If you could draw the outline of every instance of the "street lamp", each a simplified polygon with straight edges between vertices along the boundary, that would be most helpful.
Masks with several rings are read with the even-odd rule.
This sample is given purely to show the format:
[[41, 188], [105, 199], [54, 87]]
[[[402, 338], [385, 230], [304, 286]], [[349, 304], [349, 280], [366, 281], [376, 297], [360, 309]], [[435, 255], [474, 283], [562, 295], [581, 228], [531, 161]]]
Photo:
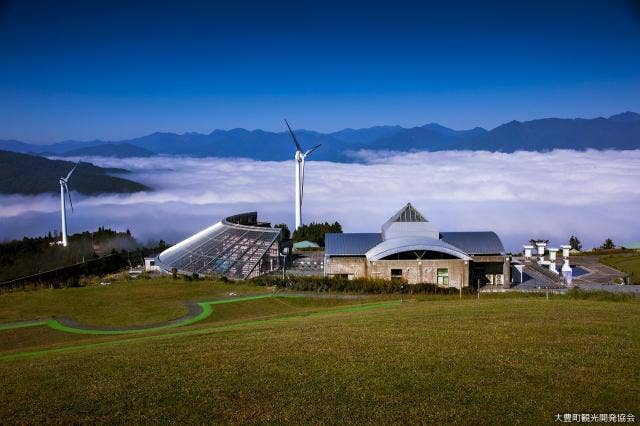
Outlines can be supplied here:
[[279, 256], [282, 257], [282, 277], [283, 281], [285, 279], [286, 259], [287, 256], [289, 252], [289, 247], [285, 247], [283, 250], [283, 253], [279, 253]]

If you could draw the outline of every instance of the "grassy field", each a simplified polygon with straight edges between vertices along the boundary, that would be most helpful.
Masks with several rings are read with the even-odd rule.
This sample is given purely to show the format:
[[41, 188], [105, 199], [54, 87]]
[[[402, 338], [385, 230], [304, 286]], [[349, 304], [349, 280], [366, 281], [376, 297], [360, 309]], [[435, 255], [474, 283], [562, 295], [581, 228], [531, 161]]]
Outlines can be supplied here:
[[153, 323], [177, 318], [187, 313], [187, 309], [182, 302], [207, 300], [226, 296], [231, 292], [239, 294], [264, 293], [264, 288], [237, 285], [208, 280], [193, 281], [173, 280], [170, 276], [145, 280], [120, 281], [115, 280], [108, 286], [93, 285], [79, 288], [68, 288], [51, 290], [45, 289], [22, 291], [0, 294], [0, 323], [58, 316], [72, 317], [79, 322], [101, 326], [126, 326]]
[[625, 254], [609, 256], [606, 256], [600, 259], [602, 263], [624, 272], [629, 275], [630, 283], [635, 284], [640, 284], [640, 255], [636, 253], [632, 254]]
[[[1, 423], [69, 422], [326, 423], [551, 423], [559, 413], [640, 413], [640, 302], [632, 298], [617, 300], [590, 294], [584, 297], [488, 296], [478, 301], [472, 298], [424, 297], [400, 301], [382, 297], [362, 299], [271, 298], [214, 305], [211, 315], [199, 323], [164, 331], [121, 336], [72, 335], [40, 326], [0, 331]], [[89, 288], [0, 294], [0, 309], [7, 320], [30, 319], [28, 311], [44, 316], [60, 313], [93, 322], [110, 313], [104, 324], [117, 325], [145, 323], [147, 308], [156, 322], [184, 314], [179, 309], [183, 300], [201, 300], [229, 294], [264, 292], [263, 288], [207, 282], [181, 283], [147, 281], [136, 283], [114, 283], [111, 288]], [[135, 317], [125, 314], [127, 304], [111, 310], [95, 310], [99, 302], [83, 304], [92, 299], [107, 301], [128, 296], [137, 311]], [[36, 350], [41, 352], [33, 356], [22, 356]], [[62, 306], [49, 307], [53, 300]]]

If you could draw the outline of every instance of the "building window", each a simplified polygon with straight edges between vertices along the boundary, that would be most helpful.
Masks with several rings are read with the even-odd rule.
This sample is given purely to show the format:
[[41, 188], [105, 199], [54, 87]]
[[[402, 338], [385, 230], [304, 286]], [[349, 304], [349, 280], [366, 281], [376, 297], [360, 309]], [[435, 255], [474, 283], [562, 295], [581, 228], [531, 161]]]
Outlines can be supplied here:
[[155, 261], [153, 260], [152, 259], [149, 263], [149, 264], [151, 267], [155, 266]]
[[403, 273], [402, 269], [391, 269], [391, 279], [394, 280], [401, 280], [403, 277]]
[[448, 269], [446, 268], [438, 268], [437, 271], [437, 283], [438, 285], [447, 286], [449, 285], [449, 276]]

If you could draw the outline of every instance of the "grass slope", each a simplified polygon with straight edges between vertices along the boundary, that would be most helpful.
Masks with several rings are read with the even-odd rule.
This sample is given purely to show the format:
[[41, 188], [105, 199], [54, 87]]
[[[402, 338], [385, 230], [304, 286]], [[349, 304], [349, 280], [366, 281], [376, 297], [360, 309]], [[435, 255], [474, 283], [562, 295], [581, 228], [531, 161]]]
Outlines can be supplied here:
[[[146, 335], [123, 342], [114, 337], [78, 336], [78, 341], [56, 342], [54, 346], [106, 344], [28, 358], [1, 361], [0, 418], [9, 423], [50, 421], [67, 422], [332, 423], [530, 423], [553, 422], [556, 413], [638, 413], [640, 389], [640, 303], [633, 299], [618, 301], [561, 297], [487, 297], [479, 300], [434, 297], [354, 309], [350, 306], [373, 301], [309, 299], [263, 299], [215, 306], [208, 320], [163, 334]], [[3, 307], [26, 303], [44, 312], [51, 297], [69, 307], [97, 297], [103, 301], [131, 294], [139, 302], [150, 290], [151, 283], [143, 283], [137, 292], [133, 283], [107, 289], [73, 289], [85, 295], [69, 300], [50, 291], [36, 303], [17, 298], [17, 293], [0, 295]], [[200, 283], [158, 284], [159, 303], [150, 296], [143, 305], [158, 319], [162, 310], [173, 303], [229, 290], [223, 284]], [[39, 335], [23, 336], [21, 351], [51, 337], [41, 330]], [[132, 322], [121, 305], [107, 321]], [[9, 317], [26, 319], [27, 313], [17, 308]], [[250, 286], [236, 286], [237, 291], [250, 292]]]
[[108, 286], [100, 286], [95, 283], [87, 287], [50, 290], [20, 291], [0, 294], [0, 323], [31, 320], [60, 316], [70, 317], [80, 323], [97, 326], [135, 326], [166, 321], [181, 317], [187, 313], [187, 309], [182, 302], [189, 301], [193, 302], [213, 299], [227, 296], [232, 292], [237, 294], [264, 293], [264, 288], [234, 285], [208, 280], [187, 282], [180, 280], [173, 280], [169, 276], [156, 279], [131, 281], [114, 281]]
[[633, 253], [635, 254], [626, 254], [610, 256], [607, 256], [600, 259], [601, 263], [607, 265], [624, 272], [629, 275], [630, 283], [635, 284], [640, 284], [640, 255]]

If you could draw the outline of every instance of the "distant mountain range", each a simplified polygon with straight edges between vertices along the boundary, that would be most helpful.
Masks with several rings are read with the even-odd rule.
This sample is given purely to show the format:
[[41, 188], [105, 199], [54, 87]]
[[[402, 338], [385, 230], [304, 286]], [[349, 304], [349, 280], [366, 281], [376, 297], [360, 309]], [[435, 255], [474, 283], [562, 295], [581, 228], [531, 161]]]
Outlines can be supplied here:
[[[74, 165], [73, 161], [51, 160], [43, 157], [6, 151], [0, 151], [0, 194], [24, 194], [59, 193], [59, 178], [67, 175]], [[128, 170], [116, 168], [101, 168], [89, 163], [81, 162], [72, 176], [69, 180], [69, 189], [84, 194], [91, 195], [103, 193], [129, 193], [150, 190], [147, 186], [130, 180], [112, 175], [113, 174], [127, 174]]]
[[[153, 152], [129, 143], [105, 143], [91, 146], [86, 146], [68, 150], [60, 154], [49, 153], [50, 156], [57, 155], [68, 157], [99, 156], [123, 158], [132, 157], [149, 157], [157, 154]], [[47, 155], [46, 151], [45, 153], [40, 153], [40, 155]]]
[[[331, 133], [322, 133], [305, 130], [296, 131], [299, 141], [306, 147], [322, 144], [322, 148], [313, 154], [313, 159], [343, 162], [356, 161], [353, 153], [362, 150], [385, 151], [401, 151], [484, 150], [498, 152], [531, 151], [545, 151], [555, 149], [608, 149], [623, 150], [640, 148], [640, 113], [626, 112], [606, 118], [584, 119], [565, 119], [549, 118], [522, 122], [512, 121], [489, 130], [478, 127], [468, 130], [455, 130], [433, 123], [418, 127], [382, 126], [360, 129], [346, 129]], [[114, 142], [97, 140], [91, 141], [65, 141], [47, 145], [30, 144], [13, 140], [0, 140], [0, 149], [10, 151], [51, 156], [79, 156], [144, 157], [159, 154], [170, 155], [230, 157], [243, 157], [261, 160], [286, 160], [293, 156], [290, 135], [286, 132], [270, 132], [259, 130], [232, 129], [228, 130], [215, 130], [209, 134], [191, 133], [155, 133], [138, 138]]]

